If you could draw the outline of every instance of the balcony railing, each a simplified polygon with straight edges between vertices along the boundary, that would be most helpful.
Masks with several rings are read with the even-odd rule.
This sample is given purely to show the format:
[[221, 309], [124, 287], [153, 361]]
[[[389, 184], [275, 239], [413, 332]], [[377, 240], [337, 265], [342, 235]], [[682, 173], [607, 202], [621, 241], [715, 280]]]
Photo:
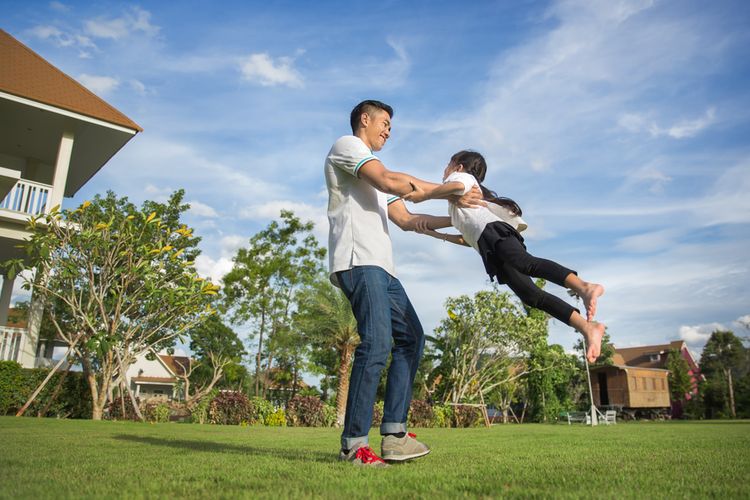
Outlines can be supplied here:
[[32, 216], [43, 214], [49, 212], [49, 204], [51, 197], [52, 186], [24, 179], [20, 179], [0, 204], [0, 208]]
[[0, 361], [18, 361], [19, 357], [25, 338], [25, 329], [8, 327], [0, 327]]

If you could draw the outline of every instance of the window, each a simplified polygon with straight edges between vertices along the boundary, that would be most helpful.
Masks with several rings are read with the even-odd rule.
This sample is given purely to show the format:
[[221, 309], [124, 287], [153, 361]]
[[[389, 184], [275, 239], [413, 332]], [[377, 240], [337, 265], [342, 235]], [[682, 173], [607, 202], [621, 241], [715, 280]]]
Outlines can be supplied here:
[[662, 378], [661, 381], [661, 388], [662, 390], [666, 390], [665, 379]]
[[649, 360], [652, 362], [656, 362], [660, 361], [661, 357], [659, 353], [653, 353], [649, 355]]
[[634, 390], [638, 390], [638, 380], [636, 377], [632, 377], [632, 385]]

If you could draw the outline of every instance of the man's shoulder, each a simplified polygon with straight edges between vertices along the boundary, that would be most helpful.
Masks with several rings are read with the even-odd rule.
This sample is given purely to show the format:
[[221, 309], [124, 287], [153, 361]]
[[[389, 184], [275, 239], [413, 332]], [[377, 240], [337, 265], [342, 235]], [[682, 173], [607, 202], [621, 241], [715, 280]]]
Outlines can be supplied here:
[[338, 138], [334, 143], [331, 151], [343, 150], [360, 149], [369, 150], [362, 140], [358, 137], [353, 135], [345, 135]]

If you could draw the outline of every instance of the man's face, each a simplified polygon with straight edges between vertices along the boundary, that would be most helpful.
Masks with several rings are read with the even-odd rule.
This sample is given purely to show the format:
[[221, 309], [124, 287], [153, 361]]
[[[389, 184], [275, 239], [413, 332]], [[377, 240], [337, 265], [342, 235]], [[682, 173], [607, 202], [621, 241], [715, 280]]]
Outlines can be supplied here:
[[390, 136], [391, 122], [389, 114], [385, 110], [378, 109], [371, 115], [366, 115], [363, 122], [366, 124], [365, 133], [371, 149], [373, 151], [380, 151], [383, 147]]

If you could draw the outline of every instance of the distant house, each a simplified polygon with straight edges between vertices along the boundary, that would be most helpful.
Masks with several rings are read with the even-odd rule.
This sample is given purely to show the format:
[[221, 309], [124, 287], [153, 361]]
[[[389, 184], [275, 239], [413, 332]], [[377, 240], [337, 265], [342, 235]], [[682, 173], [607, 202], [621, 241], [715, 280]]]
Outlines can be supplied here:
[[[24, 257], [17, 244], [31, 235], [26, 228], [29, 217], [45, 214], [62, 203], [64, 197], [72, 197], [131, 139], [143, 129], [126, 116], [51, 64], [6, 32], [0, 29], [0, 149], [0, 262]], [[13, 360], [28, 368], [46, 365], [45, 358], [51, 357], [51, 348], [42, 349], [39, 344], [39, 330], [42, 316], [40, 303], [32, 297], [28, 326], [7, 327], [8, 313], [15, 280], [3, 275], [0, 293], [0, 360]]]
[[672, 401], [670, 395], [667, 364], [669, 352], [673, 349], [679, 351], [690, 367], [689, 373], [693, 384], [691, 391], [685, 395], [685, 399], [690, 399], [698, 390], [698, 382], [702, 378], [699, 367], [690, 353], [684, 341], [674, 341], [668, 344], [623, 348], [615, 348], [615, 353], [612, 359], [614, 365], [591, 368], [593, 399], [597, 406], [614, 407], [631, 414], [662, 415], [669, 413], [673, 416], [681, 416], [681, 403]]
[[183, 375], [189, 370], [191, 361], [190, 357], [158, 354], [152, 351], [150, 353], [139, 356], [126, 372], [126, 378], [133, 393], [143, 401], [155, 397], [160, 397], [172, 400], [181, 400], [184, 396], [179, 384], [180, 380], [179, 376]]
[[668, 344], [617, 349], [616, 351], [622, 358], [625, 365], [646, 368], [650, 368], [667, 369], [668, 354], [672, 350], [677, 350], [687, 362], [692, 386], [690, 391], [683, 396], [688, 400], [698, 393], [698, 384], [704, 378], [697, 363], [688, 349], [684, 341], [679, 340], [673, 341]]

